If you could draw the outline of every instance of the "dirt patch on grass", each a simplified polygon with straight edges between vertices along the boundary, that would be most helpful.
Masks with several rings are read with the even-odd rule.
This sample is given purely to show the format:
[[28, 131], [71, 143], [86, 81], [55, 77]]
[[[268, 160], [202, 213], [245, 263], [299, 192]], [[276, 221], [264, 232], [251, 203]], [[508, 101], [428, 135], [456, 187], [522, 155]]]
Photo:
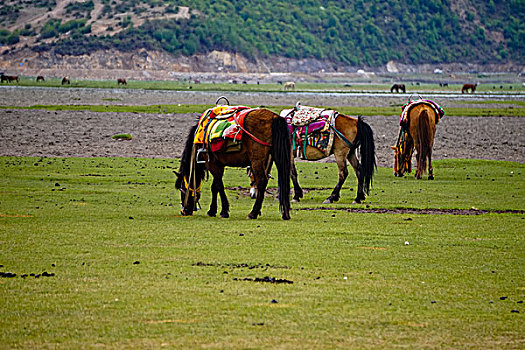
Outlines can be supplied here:
[[494, 210], [466, 209], [444, 209], [428, 208], [424, 209], [406, 208], [397, 208], [393, 209], [379, 208], [346, 208], [324, 207], [311, 207], [307, 208], [298, 208], [297, 211], [313, 211], [317, 210], [336, 211], [342, 211], [352, 213], [362, 213], [385, 214], [410, 214], [419, 215], [423, 214], [438, 215], [477, 215], [493, 213], [494, 214], [524, 214], [525, 210]]

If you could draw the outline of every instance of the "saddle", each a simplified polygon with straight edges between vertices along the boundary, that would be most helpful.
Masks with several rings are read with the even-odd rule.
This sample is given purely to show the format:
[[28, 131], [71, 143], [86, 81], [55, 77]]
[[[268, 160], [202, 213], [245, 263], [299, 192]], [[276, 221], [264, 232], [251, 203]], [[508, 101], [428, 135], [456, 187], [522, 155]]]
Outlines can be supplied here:
[[204, 112], [199, 119], [198, 127], [194, 137], [194, 144], [199, 144], [213, 152], [221, 151], [226, 149], [226, 151], [240, 151], [244, 120], [247, 114], [254, 109], [244, 106], [226, 106], [220, 105], [209, 109]]
[[438, 104], [430, 100], [421, 99], [417, 100], [411, 101], [402, 107], [402, 112], [400, 118], [399, 124], [402, 129], [408, 129], [408, 125], [410, 124], [409, 117], [409, 111], [415, 106], [420, 104], [424, 104], [428, 105], [432, 107], [436, 114], [436, 118], [435, 123], [437, 124], [444, 115], [445, 113], [444, 111]]
[[330, 155], [333, 144], [334, 136], [334, 132], [331, 126], [335, 124], [335, 120], [338, 114], [337, 111], [298, 105], [295, 108], [282, 110], [280, 115], [287, 121], [290, 132], [292, 136], [292, 146], [295, 153], [299, 153], [300, 158], [307, 160], [305, 150], [306, 146], [311, 146], [317, 148], [327, 156]]

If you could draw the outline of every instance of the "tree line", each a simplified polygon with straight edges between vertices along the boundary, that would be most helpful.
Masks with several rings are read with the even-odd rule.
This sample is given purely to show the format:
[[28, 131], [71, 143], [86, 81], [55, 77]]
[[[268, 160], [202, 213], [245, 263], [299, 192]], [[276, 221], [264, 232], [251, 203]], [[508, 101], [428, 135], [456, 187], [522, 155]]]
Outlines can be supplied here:
[[[452, 10], [453, 0], [403, 0], [392, 2], [373, 0], [312, 1], [308, 0], [270, 1], [182, 0], [178, 1], [132, 0], [126, 3], [126, 12], [142, 13], [149, 7], [164, 6], [166, 13], [174, 13], [179, 6], [187, 6], [194, 10], [190, 18], [175, 20], [152, 20], [135, 27], [129, 15], [116, 24], [124, 29], [117, 34], [92, 36], [85, 20], [80, 19], [64, 22], [52, 19], [37, 33], [25, 27], [25, 33], [0, 30], [0, 43], [6, 44], [16, 42], [16, 36], [32, 34], [40, 38], [48, 38], [68, 32], [68, 37], [51, 44], [40, 43], [34, 50], [41, 51], [52, 50], [60, 54], [80, 55], [101, 49], [114, 48], [125, 52], [142, 48], [163, 50], [175, 55], [190, 55], [218, 50], [242, 54], [249, 58], [279, 56], [290, 58], [312, 58], [332, 61], [336, 64], [378, 66], [394, 60], [409, 64], [471, 61], [477, 63], [501, 63], [510, 60], [523, 62], [525, 50], [525, 2], [521, 0], [491, 0], [482, 2], [468, 1], [463, 16]], [[105, 1], [105, 16], [112, 17], [121, 5]], [[92, 7], [92, 0], [82, 5], [70, 5], [72, 13], [80, 13]]]

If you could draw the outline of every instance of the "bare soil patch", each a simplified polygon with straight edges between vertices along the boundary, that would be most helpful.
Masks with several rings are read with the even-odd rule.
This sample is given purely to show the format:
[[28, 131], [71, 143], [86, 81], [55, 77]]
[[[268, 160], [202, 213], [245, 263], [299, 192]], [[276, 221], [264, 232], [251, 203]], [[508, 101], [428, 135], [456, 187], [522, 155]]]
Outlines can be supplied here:
[[[161, 114], [76, 111], [59, 111], [4, 109], [0, 111], [0, 156], [94, 157], [133, 157], [176, 158], [181, 156], [184, 143], [190, 128], [196, 121], [198, 114]], [[525, 119], [517, 117], [451, 117], [445, 116], [439, 124], [432, 159], [465, 158], [503, 160], [525, 163]], [[184, 93], [163, 91], [83, 89], [13, 88], [1, 88], [0, 105], [9, 106], [26, 106], [38, 104], [102, 104], [145, 105], [169, 103], [204, 104], [214, 104], [217, 93]], [[394, 144], [398, 131], [398, 116], [372, 116], [364, 119], [372, 126], [375, 137], [378, 166], [392, 167], [393, 154], [390, 147]], [[235, 104], [260, 105], [294, 105], [298, 96], [287, 94], [268, 94], [234, 93], [230, 100]], [[395, 101], [398, 97], [387, 98], [369, 96], [365, 97], [329, 96], [320, 101], [304, 101], [304, 104], [351, 105], [363, 105], [378, 106]], [[111, 137], [117, 134], [132, 134], [133, 140], [115, 140]], [[438, 101], [446, 109], [448, 101]], [[330, 156], [326, 161], [333, 161]]]

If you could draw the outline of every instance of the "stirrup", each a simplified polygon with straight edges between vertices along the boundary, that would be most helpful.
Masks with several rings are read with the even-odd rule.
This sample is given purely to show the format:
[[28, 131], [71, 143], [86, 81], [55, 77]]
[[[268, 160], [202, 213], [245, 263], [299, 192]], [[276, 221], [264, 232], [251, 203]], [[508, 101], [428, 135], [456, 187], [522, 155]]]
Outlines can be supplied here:
[[197, 152], [195, 159], [196, 163], [198, 164], [202, 164], [206, 163], [206, 160], [200, 160], [200, 155], [203, 153], [207, 153], [207, 152], [206, 148], [202, 147], [203, 148], [198, 149]]

